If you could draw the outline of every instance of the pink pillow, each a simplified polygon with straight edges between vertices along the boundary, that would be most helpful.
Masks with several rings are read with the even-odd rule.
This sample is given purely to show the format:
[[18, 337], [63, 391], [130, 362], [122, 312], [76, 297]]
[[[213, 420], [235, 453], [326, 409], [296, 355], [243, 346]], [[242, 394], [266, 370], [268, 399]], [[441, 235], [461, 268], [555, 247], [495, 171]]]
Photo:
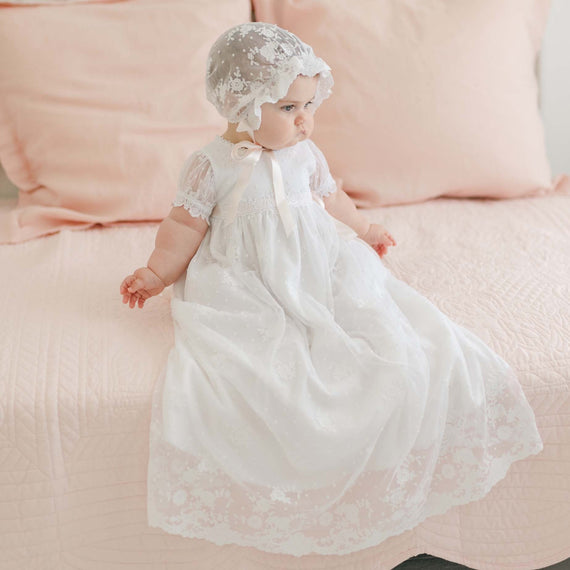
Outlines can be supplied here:
[[539, 194], [553, 189], [537, 101], [537, 84], [534, 71], [549, 6], [549, 0], [375, 0], [253, 0], [256, 19], [281, 25], [311, 45], [332, 68], [335, 84], [331, 98], [319, 109], [313, 139], [323, 149], [332, 171], [358, 205], [365, 207], [421, 201], [439, 196], [504, 198]]
[[204, 84], [208, 49], [221, 32], [250, 18], [249, 0], [139, 0], [114, 3], [73, 4], [65, 6], [0, 8], [0, 160], [8, 176], [20, 189], [18, 207], [0, 214], [0, 242], [16, 242], [68, 228], [85, 228], [95, 223], [108, 224], [120, 221], [159, 220], [167, 214], [176, 191], [177, 178], [185, 157], [225, 129], [225, 122], [206, 99]]

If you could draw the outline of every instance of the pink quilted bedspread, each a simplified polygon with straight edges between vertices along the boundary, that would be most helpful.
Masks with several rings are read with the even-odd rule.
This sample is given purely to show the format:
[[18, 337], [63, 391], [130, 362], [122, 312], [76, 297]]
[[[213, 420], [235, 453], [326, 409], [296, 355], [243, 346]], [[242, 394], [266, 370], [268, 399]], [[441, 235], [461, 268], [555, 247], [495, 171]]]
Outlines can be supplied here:
[[412, 285], [458, 322], [474, 331], [515, 367], [534, 411], [546, 447], [540, 455], [517, 463], [483, 501], [456, 508], [378, 546], [345, 556], [283, 556], [235, 546], [218, 547], [205, 541], [172, 536], [146, 526], [146, 477], [151, 391], [172, 341], [168, 293], [148, 302], [144, 310], [129, 310], [120, 303], [119, 284], [125, 274], [145, 262], [153, 245], [156, 223], [63, 233], [17, 245], [0, 247], [0, 569], [5, 570], [105, 570], [110, 569], [283, 570], [287, 569], [354, 570], [390, 569], [412, 555], [426, 552], [479, 569], [496, 570], [532, 570], [570, 557], [570, 229], [570, 196], [558, 196], [508, 201], [438, 200], [422, 204], [366, 211], [366, 215], [387, 225], [399, 243], [384, 260], [395, 275]]

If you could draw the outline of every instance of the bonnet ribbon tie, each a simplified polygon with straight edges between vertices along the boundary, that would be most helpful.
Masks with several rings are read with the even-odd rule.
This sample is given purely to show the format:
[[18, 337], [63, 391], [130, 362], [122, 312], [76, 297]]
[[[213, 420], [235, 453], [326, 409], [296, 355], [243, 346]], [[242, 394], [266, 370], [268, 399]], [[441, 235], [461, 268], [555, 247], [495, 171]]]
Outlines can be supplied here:
[[262, 146], [249, 141], [242, 141], [233, 145], [231, 153], [232, 160], [243, 163], [242, 168], [235, 186], [229, 197], [228, 215], [225, 221], [225, 226], [232, 222], [236, 215], [238, 206], [244, 191], [252, 175], [254, 167], [259, 161], [264, 150], [269, 155], [271, 162], [273, 191], [277, 208], [287, 236], [289, 236], [294, 226], [292, 215], [287, 201], [285, 195], [282, 173], [279, 165], [274, 155], [273, 151], [264, 149]]

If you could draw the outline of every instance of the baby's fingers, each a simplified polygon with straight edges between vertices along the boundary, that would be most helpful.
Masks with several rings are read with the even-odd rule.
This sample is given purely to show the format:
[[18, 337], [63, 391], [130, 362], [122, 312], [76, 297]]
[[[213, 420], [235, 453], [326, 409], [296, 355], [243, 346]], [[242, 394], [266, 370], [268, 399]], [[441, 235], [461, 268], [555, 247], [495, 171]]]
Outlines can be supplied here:
[[122, 295], [126, 295], [128, 291], [128, 288], [132, 282], [135, 278], [135, 276], [134, 275], [130, 275], [124, 279], [120, 286], [120, 292]]
[[[134, 308], [137, 303], [138, 302], [139, 302], [139, 306], [141, 306], [139, 301], [140, 297], [138, 294], [133, 294], [127, 293], [123, 295], [122, 300], [123, 304], [128, 304], [130, 308]], [[144, 299], [143, 302], [144, 304]]]
[[145, 286], [144, 285], [143, 281], [139, 278], [135, 277], [132, 281], [128, 287], [128, 292], [132, 293], [136, 293], [141, 289]]
[[374, 248], [379, 256], [382, 257], [387, 253], [387, 249], [385, 245], [383, 244], [378, 244], [374, 246]]

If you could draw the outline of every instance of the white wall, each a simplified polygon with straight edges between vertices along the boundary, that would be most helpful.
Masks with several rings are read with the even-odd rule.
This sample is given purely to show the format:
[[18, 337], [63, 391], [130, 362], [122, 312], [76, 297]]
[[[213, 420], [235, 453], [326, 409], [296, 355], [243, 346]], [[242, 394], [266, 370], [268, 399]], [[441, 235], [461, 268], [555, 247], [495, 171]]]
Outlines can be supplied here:
[[552, 0], [551, 9], [543, 42], [540, 66], [541, 96], [541, 112], [544, 120], [547, 151], [554, 175], [565, 173], [570, 174], [570, 0]]

